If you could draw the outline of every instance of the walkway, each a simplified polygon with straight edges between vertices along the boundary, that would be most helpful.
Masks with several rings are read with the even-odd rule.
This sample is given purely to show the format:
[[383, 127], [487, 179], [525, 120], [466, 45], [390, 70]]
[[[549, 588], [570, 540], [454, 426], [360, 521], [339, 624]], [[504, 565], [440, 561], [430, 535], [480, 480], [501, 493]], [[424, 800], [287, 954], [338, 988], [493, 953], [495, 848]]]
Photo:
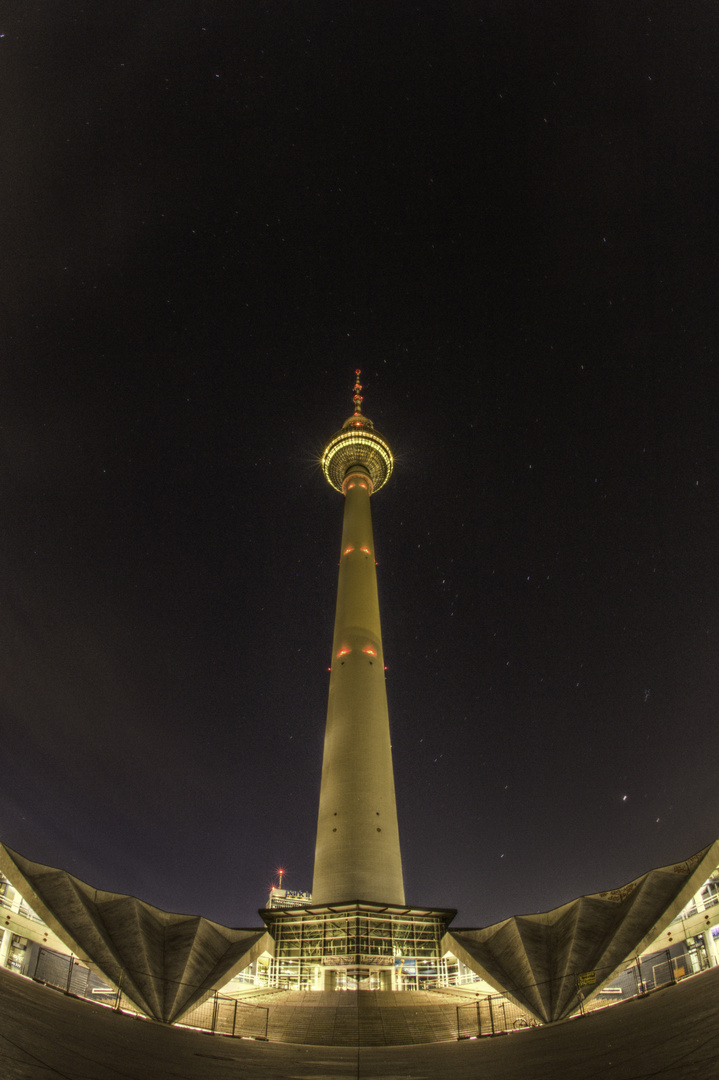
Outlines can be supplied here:
[[652, 1078], [694, 1080], [719, 1079], [719, 967], [653, 994], [561, 1025], [475, 1041], [408, 1046], [353, 1048], [254, 1042], [169, 1028], [90, 1005], [0, 969], [0, 1077], [7, 1080], [238, 1080], [448, 1080], [612, 1080], [648, 1080]]

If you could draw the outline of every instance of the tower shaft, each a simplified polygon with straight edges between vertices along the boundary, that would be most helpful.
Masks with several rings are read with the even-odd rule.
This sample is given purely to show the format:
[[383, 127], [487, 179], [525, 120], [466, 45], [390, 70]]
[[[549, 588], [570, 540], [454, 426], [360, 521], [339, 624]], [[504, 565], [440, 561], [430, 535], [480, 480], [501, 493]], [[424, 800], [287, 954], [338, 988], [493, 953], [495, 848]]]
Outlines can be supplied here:
[[368, 473], [361, 465], [347, 470], [342, 487], [345, 495], [343, 528], [317, 834], [313, 888], [313, 904], [353, 900], [374, 901], [404, 905], [404, 894], [388, 715], [370, 502], [372, 483]]

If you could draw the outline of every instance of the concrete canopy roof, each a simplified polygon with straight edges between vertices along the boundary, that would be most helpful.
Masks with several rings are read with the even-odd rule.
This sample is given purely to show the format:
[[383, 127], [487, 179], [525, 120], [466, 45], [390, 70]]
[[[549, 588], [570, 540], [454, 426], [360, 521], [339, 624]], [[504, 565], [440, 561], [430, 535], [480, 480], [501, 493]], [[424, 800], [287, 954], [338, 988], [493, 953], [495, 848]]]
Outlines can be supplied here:
[[[168, 913], [130, 896], [97, 890], [64, 871], [34, 863], [0, 843], [0, 870], [70, 951], [108, 981], [121, 989], [143, 1013], [161, 1022], [172, 1023], [265, 951], [274, 953], [274, 942], [265, 929], [231, 929], [197, 916]], [[619, 889], [581, 897], [549, 912], [518, 916], [486, 928], [448, 930], [442, 941], [443, 951], [452, 953], [476, 973], [544, 1024], [568, 1017], [579, 1005], [577, 975], [596, 971], [596, 982], [587, 997], [596, 995], [629, 957], [642, 953], [657, 940], [719, 865], [719, 840], [682, 862], [652, 870]]]
[[698, 891], [719, 863], [719, 840], [683, 862], [652, 870], [617, 890], [582, 897], [548, 912], [515, 917], [486, 928], [448, 931], [443, 940], [443, 948], [457, 956], [468, 967], [543, 1022], [554, 1022], [569, 1016], [579, 1005], [577, 975], [590, 971], [596, 972], [596, 982], [587, 998], [596, 994], [613, 976], [626, 959], [647, 949]]
[[0, 870], [67, 947], [105, 980], [121, 988], [124, 994], [146, 1015], [161, 1022], [173, 1023], [214, 989], [222, 986], [266, 949], [272, 952], [274, 943], [264, 929], [231, 929], [198, 916], [168, 913], [130, 896], [97, 890], [64, 871], [34, 863], [0, 843]]

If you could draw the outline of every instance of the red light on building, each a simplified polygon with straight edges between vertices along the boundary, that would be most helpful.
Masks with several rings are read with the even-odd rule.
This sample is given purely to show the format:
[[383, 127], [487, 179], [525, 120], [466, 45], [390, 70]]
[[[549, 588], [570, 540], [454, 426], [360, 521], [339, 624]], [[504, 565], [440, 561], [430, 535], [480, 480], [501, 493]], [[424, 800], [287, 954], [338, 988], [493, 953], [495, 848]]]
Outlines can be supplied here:
[[349, 546], [344, 550], [343, 555], [346, 555], [350, 553], [354, 550], [353, 546]]
[[364, 647], [363, 652], [376, 658], [377, 653], [373, 646], [369, 645]]
[[368, 547], [364, 546], [361, 549], [362, 552], [368, 555], [372, 554], [371, 553]]
[[337, 656], [339, 658], [343, 657], [351, 652], [350, 648], [346, 647], [344, 647], [338, 651]]

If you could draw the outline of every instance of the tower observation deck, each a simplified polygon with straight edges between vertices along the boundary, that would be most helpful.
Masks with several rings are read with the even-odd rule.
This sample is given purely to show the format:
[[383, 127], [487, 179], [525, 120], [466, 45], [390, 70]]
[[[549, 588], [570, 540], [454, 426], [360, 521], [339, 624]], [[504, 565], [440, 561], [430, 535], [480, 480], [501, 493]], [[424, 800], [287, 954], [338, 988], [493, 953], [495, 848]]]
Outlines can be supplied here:
[[354, 390], [354, 412], [328, 443], [322, 458], [323, 475], [345, 497], [339, 573], [312, 894], [314, 904], [354, 901], [367, 901], [403, 905], [405, 901], [395, 795], [370, 502], [371, 495], [385, 485], [393, 469], [393, 456], [387, 443], [363, 412], [359, 370]]

